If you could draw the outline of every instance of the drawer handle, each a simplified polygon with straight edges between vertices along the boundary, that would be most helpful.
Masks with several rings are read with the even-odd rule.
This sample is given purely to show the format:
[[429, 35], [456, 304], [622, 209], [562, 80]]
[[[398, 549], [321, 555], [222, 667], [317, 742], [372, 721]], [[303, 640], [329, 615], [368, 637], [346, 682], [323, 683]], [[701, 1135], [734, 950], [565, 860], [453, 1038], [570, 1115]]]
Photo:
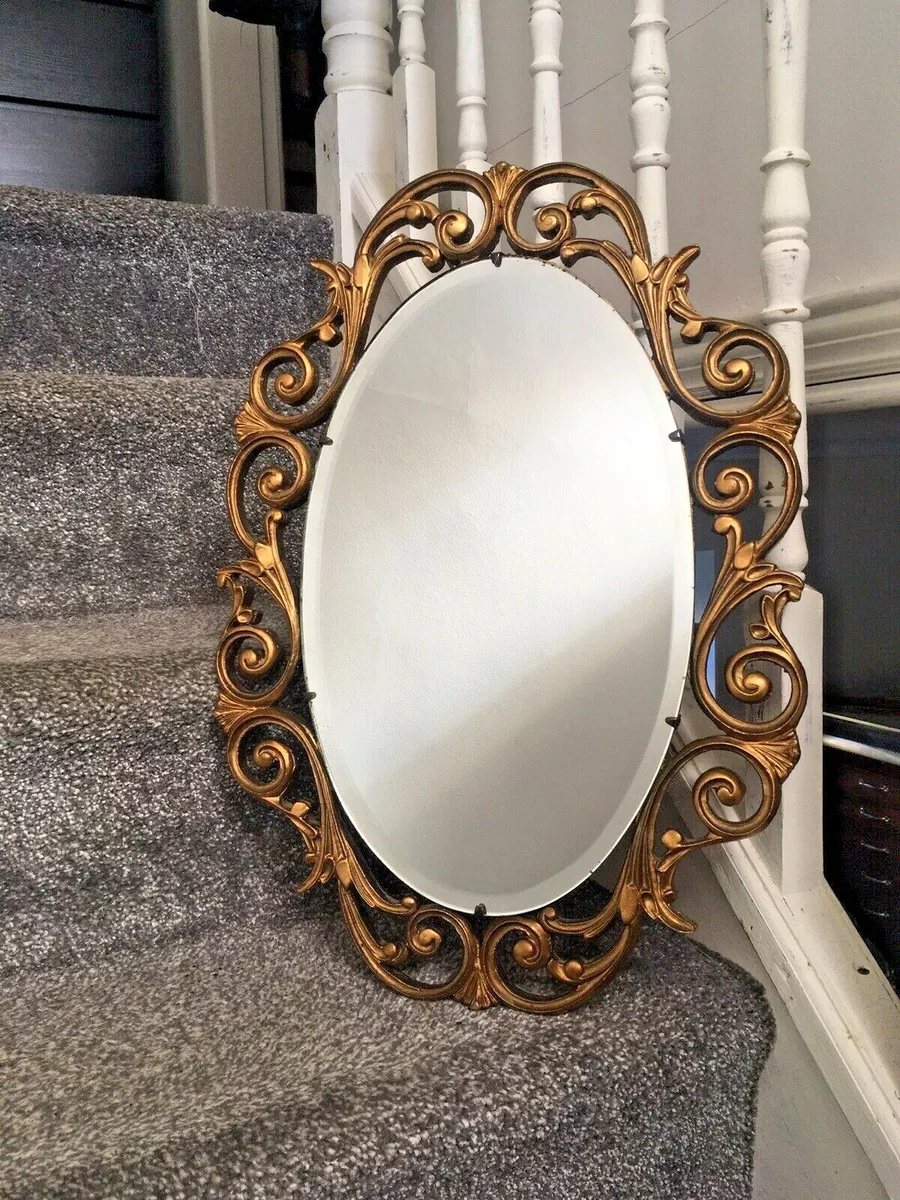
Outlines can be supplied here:
[[858, 778], [856, 781], [856, 786], [885, 793], [887, 793], [891, 790], [887, 784], [876, 784], [862, 778]]
[[884, 855], [888, 855], [889, 851], [886, 847], [875, 845], [865, 840], [861, 840], [860, 845], [867, 850]]
[[858, 808], [860, 815], [867, 819], [884, 823], [891, 824], [891, 818], [883, 815], [870, 813], [864, 806], [860, 805]]
[[892, 888], [894, 885], [893, 880], [877, 877], [870, 874], [864, 870], [860, 869], [860, 876], [869, 882]]
[[861, 911], [870, 916], [878, 918], [888, 918], [892, 915], [890, 913], [877, 910], [873, 910], [861, 905]]

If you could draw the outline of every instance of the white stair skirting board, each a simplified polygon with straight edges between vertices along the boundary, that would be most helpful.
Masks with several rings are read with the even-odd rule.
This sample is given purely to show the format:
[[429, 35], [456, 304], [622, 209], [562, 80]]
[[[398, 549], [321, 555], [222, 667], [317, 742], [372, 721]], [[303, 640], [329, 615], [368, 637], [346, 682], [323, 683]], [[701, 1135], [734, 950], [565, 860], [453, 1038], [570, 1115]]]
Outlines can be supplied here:
[[[756, 845], [745, 841], [711, 847], [706, 853], [717, 880], [777, 988], [802, 1037], [879, 1176], [891, 1200], [900, 1198], [900, 1002], [825, 879], [806, 891], [784, 894], [777, 886]], [[687, 741], [699, 736], [708, 723], [693, 706], [685, 704], [679, 734]], [[697, 771], [675, 795], [679, 814], [693, 834], [699, 831], [687, 788], [695, 779]]]

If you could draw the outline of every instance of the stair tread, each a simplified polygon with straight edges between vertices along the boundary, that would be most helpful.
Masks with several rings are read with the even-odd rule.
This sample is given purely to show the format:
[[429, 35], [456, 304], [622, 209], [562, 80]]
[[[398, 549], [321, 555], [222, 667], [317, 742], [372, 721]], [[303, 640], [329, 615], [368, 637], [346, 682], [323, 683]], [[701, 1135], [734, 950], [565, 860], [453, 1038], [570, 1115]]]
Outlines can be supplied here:
[[211, 714], [215, 685], [210, 654], [183, 650], [155, 658], [113, 658], [0, 666], [0, 795], [0, 959], [7, 971], [0, 981], [0, 1145], [13, 1148], [0, 1175], [0, 1197], [51, 1200], [143, 1200], [149, 1194], [230, 1200], [244, 1191], [262, 1200], [335, 1196], [398, 1200], [465, 1193], [518, 1200], [592, 1193], [717, 1200], [750, 1199], [755, 1088], [773, 1038], [772, 1018], [760, 986], [742, 970], [652, 922], [623, 973], [595, 1004], [551, 1021], [502, 1010], [470, 1015], [456, 1005], [407, 1003], [387, 991], [366, 971], [342, 923], [332, 886], [301, 898], [294, 887], [304, 873], [302, 843], [285, 820], [241, 791], [230, 777]]
[[325, 297], [323, 279], [308, 266], [310, 258], [330, 258], [332, 243], [331, 223], [324, 217], [306, 214], [228, 209], [138, 198], [75, 194], [5, 186], [0, 191], [0, 366], [25, 370], [48, 369], [135, 375], [242, 376], [269, 347], [307, 328], [321, 312]]
[[233, 928], [185, 945], [114, 957], [80, 970], [26, 972], [0, 987], [0, 1065], [5, 1100], [0, 1113], [0, 1142], [10, 1150], [0, 1195], [58, 1200], [131, 1200], [152, 1195], [285, 1200], [289, 1197], [406, 1198], [471, 1195], [511, 1198], [613, 1194], [641, 1198], [736, 1200], [750, 1197], [755, 1089], [774, 1034], [762, 987], [736, 967], [657, 925], [648, 929], [629, 965], [598, 1002], [551, 1021], [500, 1009], [474, 1015], [453, 1004], [407, 1003], [387, 991], [364, 969], [335, 911], [314, 903], [308, 915], [283, 930]]

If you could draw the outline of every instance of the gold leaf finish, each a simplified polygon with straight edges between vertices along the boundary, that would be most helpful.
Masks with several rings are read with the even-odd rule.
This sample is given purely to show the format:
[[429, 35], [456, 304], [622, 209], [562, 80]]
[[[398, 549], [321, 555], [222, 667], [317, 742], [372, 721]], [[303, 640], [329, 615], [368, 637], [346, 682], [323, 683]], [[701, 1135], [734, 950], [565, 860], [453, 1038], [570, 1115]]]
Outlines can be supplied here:
[[[752, 835], [767, 826], [778, 809], [782, 783], [800, 756], [796, 728], [808, 694], [803, 668], [781, 629], [785, 605], [801, 595], [802, 580], [768, 562], [765, 556], [795, 518], [800, 500], [800, 471], [792, 443], [800, 418], [789, 397], [787, 361], [775, 340], [753, 327], [698, 314], [689, 301], [687, 268], [700, 251], [694, 246], [652, 263], [643, 219], [629, 194], [588, 168], [560, 162], [530, 171], [500, 162], [481, 175], [455, 169], [426, 175], [403, 188], [380, 210], [361, 237], [352, 265], [314, 261], [327, 280], [327, 311], [308, 331], [266, 353], [252, 373], [248, 400], [234, 422], [239, 446], [228, 480], [227, 511], [246, 556], [217, 576], [232, 591], [232, 613], [216, 656], [220, 691], [216, 714], [226, 733], [228, 766], [243, 787], [289, 819], [305, 843], [307, 871], [300, 890], [334, 882], [346, 925], [369, 967], [388, 987], [409, 998], [458, 1000], [476, 1010], [500, 1003], [534, 1013], [564, 1012], [589, 1000], [623, 966], [646, 917], [688, 933], [694, 924], [674, 908], [674, 877], [680, 859], [695, 849]], [[627, 289], [640, 314], [657, 374], [673, 403], [716, 430], [691, 475], [693, 497], [724, 541], [724, 560], [693, 639], [689, 678], [697, 700], [719, 731], [671, 753], [641, 811], [619, 879], [609, 900], [589, 916], [565, 917], [553, 905], [536, 913], [493, 919], [450, 911], [413, 895], [389, 896], [359, 851], [331, 787], [313, 732], [286, 707], [302, 660], [298, 601], [281, 553], [280, 532], [286, 513], [305, 500], [312, 475], [312, 453], [300, 434], [326, 422], [364, 348], [378, 294], [393, 267], [418, 258], [432, 273], [484, 259], [495, 252], [503, 237], [513, 254], [572, 265], [587, 256], [605, 262]], [[787, 681], [782, 710], [757, 721], [727, 713], [708, 686], [706, 664], [715, 637], [728, 615], [753, 608], [746, 645], [725, 664], [725, 685], [734, 699], [757, 707], [773, 689], [760, 664]], [[694, 840], [657, 826], [661, 804], [675, 778], [698, 759], [713, 763], [722, 755], [736, 756], [757, 776], [759, 796], [755, 812], [737, 821], [722, 814], [745, 799], [747, 786], [736, 769], [720, 766], [703, 769], [692, 786], [692, 803], [707, 832]], [[762, 448], [781, 462], [785, 477], [784, 502], [774, 522], [757, 541], [745, 540], [740, 516], [755, 498], [755, 481], [745, 469], [727, 465], [710, 478], [716, 459], [739, 445]], [[672, 328], [684, 343], [711, 337], [702, 359], [702, 376], [712, 400], [692, 394], [679, 373]], [[528, 235], [519, 228], [531, 192], [555, 181], [575, 188], [569, 200], [539, 208]], [[251, 528], [244, 502], [251, 467], [273, 452], [284, 465], [262, 468], [254, 486], [265, 513], [262, 531]], [[716, 406], [715, 399], [746, 396], [756, 375], [741, 349], [762, 355], [769, 373], [758, 396], [741, 408]], [[614, 219], [625, 244], [581, 236], [575, 222], [604, 214]], [[474, 194], [484, 211], [478, 228], [463, 211], [439, 209], [435, 197], [449, 192]], [[328, 384], [320, 386], [315, 347], [342, 347]], [[253, 605], [254, 592], [275, 605], [288, 636], [274, 633]], [[303, 775], [310, 778], [312, 795], [292, 797]], [[431, 230], [428, 240], [408, 236], [409, 227]]]

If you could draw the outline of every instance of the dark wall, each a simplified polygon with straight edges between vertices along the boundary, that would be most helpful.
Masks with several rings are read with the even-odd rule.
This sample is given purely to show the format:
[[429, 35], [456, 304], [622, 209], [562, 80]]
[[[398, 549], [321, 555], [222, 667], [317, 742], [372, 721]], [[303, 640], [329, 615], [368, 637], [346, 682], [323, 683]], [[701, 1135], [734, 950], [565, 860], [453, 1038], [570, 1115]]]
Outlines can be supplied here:
[[162, 151], [160, 133], [156, 19], [152, 0], [4, 0], [0, 6], [0, 183], [117, 194], [162, 195]]
[[873, 699], [900, 702], [900, 408], [889, 408], [864, 412], [813, 416], [809, 422], [810, 452], [810, 491], [805, 523], [810, 554], [808, 578], [823, 593], [825, 606], [825, 692], [830, 699]]
[[[900, 704], [900, 411], [899, 407], [855, 413], [810, 416], [809, 424], [810, 468], [809, 506], [803, 519], [809, 548], [808, 582], [823, 593], [825, 613], [824, 646], [824, 680], [826, 697], [831, 701], [861, 699]], [[699, 510], [695, 514], [695, 536], [698, 553], [714, 551], [716, 565], [721, 561], [722, 539], [711, 531], [711, 518]], [[692, 463], [710, 436], [707, 430], [690, 429], [687, 436], [687, 454]], [[746, 454], [723, 456], [715, 466], [736, 463], [757, 474], [758, 456]], [[759, 511], [755, 503], [743, 517], [747, 537], [757, 536], [761, 525]], [[720, 661], [734, 648], [727, 632]]]

